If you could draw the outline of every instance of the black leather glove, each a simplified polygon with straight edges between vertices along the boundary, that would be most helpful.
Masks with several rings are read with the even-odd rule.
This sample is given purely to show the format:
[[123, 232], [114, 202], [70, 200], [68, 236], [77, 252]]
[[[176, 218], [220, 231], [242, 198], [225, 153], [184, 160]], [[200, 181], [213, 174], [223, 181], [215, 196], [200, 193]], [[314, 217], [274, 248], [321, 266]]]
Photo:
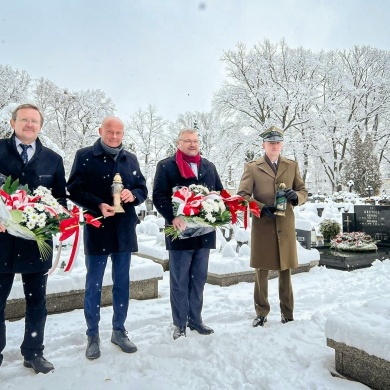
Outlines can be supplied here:
[[289, 188], [285, 190], [285, 195], [288, 201], [289, 200], [292, 204], [296, 204], [296, 203], [298, 199], [298, 196], [296, 192], [290, 188]]
[[274, 214], [276, 210], [276, 208], [274, 206], [264, 205], [262, 209], [261, 210], [261, 216], [268, 216], [266, 217], [276, 218], [276, 216]]

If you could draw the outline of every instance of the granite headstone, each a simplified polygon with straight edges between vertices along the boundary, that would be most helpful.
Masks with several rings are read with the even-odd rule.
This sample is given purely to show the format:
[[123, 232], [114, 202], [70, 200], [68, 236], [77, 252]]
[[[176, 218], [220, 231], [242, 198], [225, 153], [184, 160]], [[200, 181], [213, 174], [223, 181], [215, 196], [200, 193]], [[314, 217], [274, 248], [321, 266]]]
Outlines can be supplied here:
[[362, 231], [370, 235], [374, 239], [378, 241], [377, 244], [379, 246], [390, 246], [390, 206], [374, 205], [354, 205], [355, 217], [355, 231]]

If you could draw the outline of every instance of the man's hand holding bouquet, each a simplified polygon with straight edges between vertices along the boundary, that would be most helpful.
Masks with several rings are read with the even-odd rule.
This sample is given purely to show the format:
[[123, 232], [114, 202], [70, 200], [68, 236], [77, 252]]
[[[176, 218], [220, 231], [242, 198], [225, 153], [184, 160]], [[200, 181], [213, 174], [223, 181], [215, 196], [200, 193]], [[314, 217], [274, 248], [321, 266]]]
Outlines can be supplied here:
[[[42, 260], [49, 258], [52, 252], [52, 248], [47, 241], [51, 240], [53, 236], [58, 233], [62, 233], [59, 240], [63, 241], [76, 232], [80, 225], [79, 218], [80, 213], [77, 206], [70, 212], [60, 204], [52, 195], [49, 189], [40, 186], [31, 193], [27, 186], [19, 186], [19, 180], [12, 181], [10, 176], [6, 178], [1, 174], [3, 183], [0, 189], [0, 224], [2, 232], [6, 231], [11, 235], [24, 239], [36, 241], [41, 255]], [[90, 215], [84, 214], [85, 223], [89, 223], [97, 227], [102, 224]]]
[[259, 208], [255, 202], [249, 202], [237, 195], [231, 196], [226, 190], [222, 190], [220, 194], [216, 192], [210, 192], [206, 187], [199, 185], [191, 185], [188, 187], [175, 188], [172, 197], [172, 204], [175, 217], [180, 216], [185, 222], [185, 229], [181, 231], [173, 226], [168, 226], [165, 230], [165, 234], [173, 239], [183, 239], [202, 235], [214, 231], [217, 227], [221, 227], [237, 223], [240, 219], [238, 214], [243, 212], [244, 227], [247, 228], [248, 222], [248, 210], [258, 217], [260, 216], [260, 212]]

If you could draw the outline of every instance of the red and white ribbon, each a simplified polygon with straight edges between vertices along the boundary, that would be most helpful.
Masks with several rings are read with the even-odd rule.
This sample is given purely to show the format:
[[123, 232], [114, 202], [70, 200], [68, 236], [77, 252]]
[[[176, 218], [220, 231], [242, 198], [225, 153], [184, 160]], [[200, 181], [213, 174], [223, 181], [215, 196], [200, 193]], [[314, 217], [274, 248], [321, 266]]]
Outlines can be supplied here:
[[182, 187], [182, 188], [174, 193], [172, 197], [172, 201], [178, 204], [177, 216], [178, 215], [191, 216], [200, 214], [201, 204], [203, 197], [201, 194], [196, 194], [196, 195], [192, 192], [186, 187]]
[[[25, 190], [19, 190], [15, 193], [10, 195], [2, 190], [0, 188], [0, 194], [2, 197], [6, 206], [10, 210], [18, 210], [22, 211], [28, 206], [34, 207], [38, 203], [36, 203], [42, 196], [29, 196]], [[56, 216], [58, 215], [56, 211], [51, 206], [45, 205], [43, 202], [38, 204], [42, 205], [51, 215]]]

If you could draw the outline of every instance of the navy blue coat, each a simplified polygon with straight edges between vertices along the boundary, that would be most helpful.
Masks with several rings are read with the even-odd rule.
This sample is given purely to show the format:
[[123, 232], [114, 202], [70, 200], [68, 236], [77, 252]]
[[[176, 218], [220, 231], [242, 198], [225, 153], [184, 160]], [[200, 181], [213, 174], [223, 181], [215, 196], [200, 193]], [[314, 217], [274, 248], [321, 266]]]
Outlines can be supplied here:
[[136, 155], [122, 149], [116, 160], [103, 149], [99, 139], [91, 146], [77, 151], [67, 186], [70, 200], [97, 216], [102, 216], [99, 206], [102, 203], [112, 204], [113, 200], [111, 192], [111, 186], [116, 172], [121, 175], [124, 187], [132, 191], [136, 198], [134, 202], [129, 202], [122, 205], [126, 213], [118, 213], [111, 217], [101, 219], [102, 226], [98, 228], [88, 225], [84, 226], [84, 249], [86, 255], [99, 255], [115, 253], [136, 252], [138, 248], [135, 228], [139, 221], [134, 206], [141, 204], [146, 198], [148, 193], [145, 179], [142, 173]]
[[[192, 184], [197, 184], [205, 186], [211, 191], [221, 191], [223, 187], [220, 179], [214, 164], [202, 157], [198, 172], [198, 178], [183, 179], [180, 174], [174, 155], [159, 162], [157, 166], [154, 180], [153, 195], [153, 201], [154, 205], [158, 211], [164, 218], [167, 225], [172, 225], [172, 221], [174, 217], [172, 205], [172, 189], [177, 186], [188, 186]], [[215, 231], [207, 234], [191, 238], [171, 240], [169, 237], [166, 237], [166, 248], [169, 250], [188, 250], [204, 248], [216, 248], [216, 236]]]
[[[66, 207], [65, 175], [62, 157], [50, 149], [43, 146], [39, 139], [36, 140], [36, 150], [29, 162], [25, 166], [16, 147], [14, 135], [10, 138], [0, 140], [0, 173], [6, 176], [11, 176], [13, 180], [19, 179], [21, 185], [27, 185], [31, 191], [41, 185], [51, 189], [52, 195], [62, 203]], [[52, 265], [52, 255], [49, 259], [42, 260], [37, 245], [35, 241], [17, 238], [6, 233], [0, 233], [0, 273], [28, 273], [43, 272], [49, 270]], [[48, 244], [52, 245], [51, 240]]]

